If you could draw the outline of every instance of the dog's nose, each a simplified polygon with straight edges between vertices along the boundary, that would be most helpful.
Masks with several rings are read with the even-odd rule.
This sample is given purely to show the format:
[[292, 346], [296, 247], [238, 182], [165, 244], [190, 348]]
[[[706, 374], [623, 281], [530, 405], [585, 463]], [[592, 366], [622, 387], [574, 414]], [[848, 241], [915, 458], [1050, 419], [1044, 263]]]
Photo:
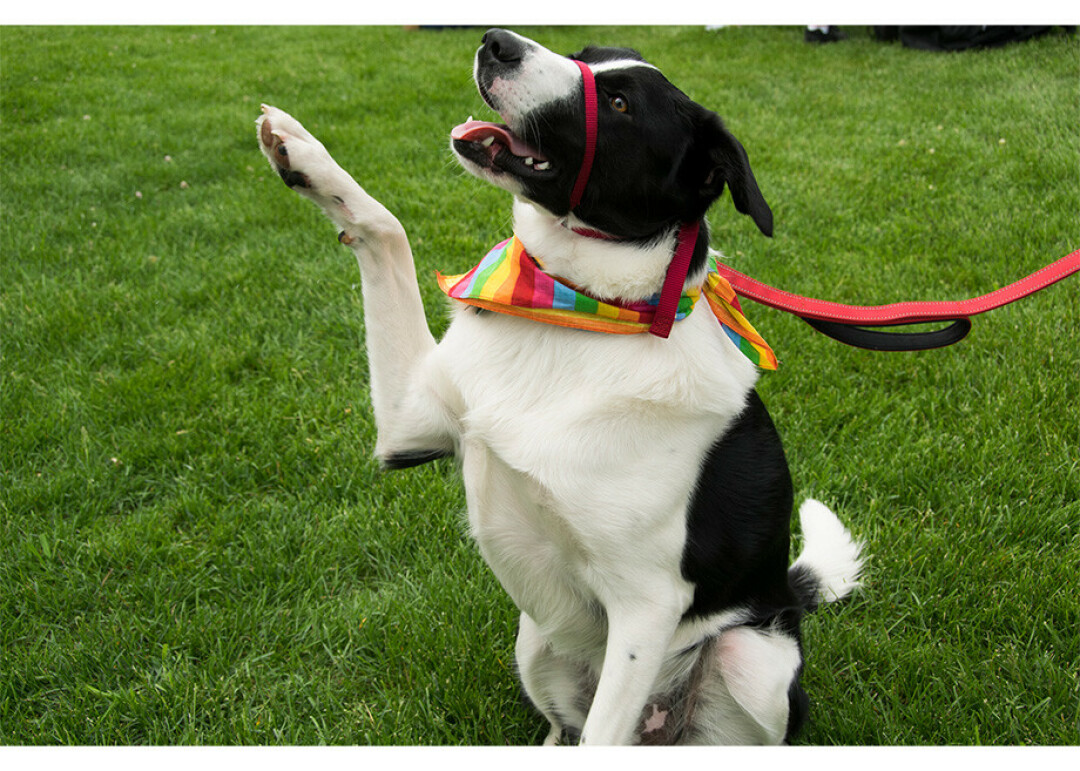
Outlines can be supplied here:
[[504, 63], [514, 63], [520, 61], [523, 57], [526, 47], [524, 39], [511, 32], [501, 29], [491, 29], [484, 36], [482, 40], [483, 50], [497, 61]]

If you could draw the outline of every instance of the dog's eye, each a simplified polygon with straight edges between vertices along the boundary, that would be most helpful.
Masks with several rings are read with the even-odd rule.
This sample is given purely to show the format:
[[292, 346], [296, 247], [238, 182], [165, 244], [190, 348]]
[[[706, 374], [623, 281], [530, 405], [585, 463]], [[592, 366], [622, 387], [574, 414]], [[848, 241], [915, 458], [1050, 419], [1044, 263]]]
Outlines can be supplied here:
[[621, 95], [615, 95], [610, 98], [610, 103], [613, 109], [621, 113], [625, 113], [628, 112], [629, 104], [626, 98]]

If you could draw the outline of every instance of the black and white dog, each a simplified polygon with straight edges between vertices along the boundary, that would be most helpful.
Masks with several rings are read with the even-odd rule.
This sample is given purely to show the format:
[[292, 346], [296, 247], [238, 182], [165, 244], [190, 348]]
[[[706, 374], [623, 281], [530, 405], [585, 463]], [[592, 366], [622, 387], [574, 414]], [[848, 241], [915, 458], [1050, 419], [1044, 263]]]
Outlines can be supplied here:
[[[472, 533], [491, 568], [521, 611], [515, 658], [524, 689], [552, 726], [547, 743], [782, 743], [790, 738], [806, 718], [808, 699], [799, 684], [802, 662], [800, 616], [818, 602], [843, 598], [858, 582], [860, 548], [830, 510], [812, 499], [799, 508], [805, 549], [789, 568], [789, 529], [793, 490], [779, 437], [754, 387], [758, 370], [730, 341], [707, 308], [676, 322], [668, 335], [596, 333], [461, 305], [443, 339], [436, 343], [427, 326], [408, 240], [399, 221], [360, 187], [294, 118], [266, 105], [257, 125], [261, 149], [288, 185], [323, 208], [360, 261], [378, 456], [387, 467], [404, 467], [453, 453], [461, 461]], [[693, 102], [632, 50], [591, 47], [565, 58], [509, 31], [487, 32], [475, 60], [475, 78], [483, 98], [506, 124], [469, 121], [452, 132], [452, 149], [466, 170], [514, 194], [514, 233], [544, 270], [594, 297], [637, 303], [655, 297], [665, 282], [683, 223], [700, 221], [727, 185], [737, 209], [771, 235], [772, 215], [751, 172], [745, 151], [715, 114]], [[700, 286], [707, 270], [708, 230], [700, 226], [684, 286]], [[594, 95], [593, 138], [584, 130], [589, 78]], [[586, 155], [592, 172], [573, 202]]]

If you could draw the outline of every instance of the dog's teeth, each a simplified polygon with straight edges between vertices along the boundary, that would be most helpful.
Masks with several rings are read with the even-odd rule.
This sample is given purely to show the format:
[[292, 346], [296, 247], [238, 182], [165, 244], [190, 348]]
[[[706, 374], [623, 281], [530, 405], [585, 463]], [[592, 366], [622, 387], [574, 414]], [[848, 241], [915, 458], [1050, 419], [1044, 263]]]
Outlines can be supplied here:
[[481, 145], [486, 148], [491, 146], [494, 142], [494, 137], [490, 136], [481, 142]]
[[541, 171], [549, 169], [551, 165], [550, 162], [545, 161], [534, 165], [534, 170], [539, 170]]
[[529, 166], [532, 166], [535, 160], [531, 157], [527, 157], [524, 159], [524, 163]]

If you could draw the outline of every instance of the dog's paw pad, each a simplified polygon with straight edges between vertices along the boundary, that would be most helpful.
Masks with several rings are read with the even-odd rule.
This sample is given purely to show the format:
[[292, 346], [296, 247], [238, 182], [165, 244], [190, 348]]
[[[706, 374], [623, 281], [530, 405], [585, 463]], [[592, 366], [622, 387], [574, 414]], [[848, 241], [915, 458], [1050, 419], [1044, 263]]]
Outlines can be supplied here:
[[[292, 168], [288, 144], [293, 141], [305, 142], [313, 138], [290, 116], [277, 109], [263, 105], [263, 115], [257, 120], [260, 147], [272, 166], [288, 187], [308, 189], [312, 187], [310, 179], [307, 175]], [[289, 129], [299, 128], [303, 135], [299, 136], [290, 133]]]

